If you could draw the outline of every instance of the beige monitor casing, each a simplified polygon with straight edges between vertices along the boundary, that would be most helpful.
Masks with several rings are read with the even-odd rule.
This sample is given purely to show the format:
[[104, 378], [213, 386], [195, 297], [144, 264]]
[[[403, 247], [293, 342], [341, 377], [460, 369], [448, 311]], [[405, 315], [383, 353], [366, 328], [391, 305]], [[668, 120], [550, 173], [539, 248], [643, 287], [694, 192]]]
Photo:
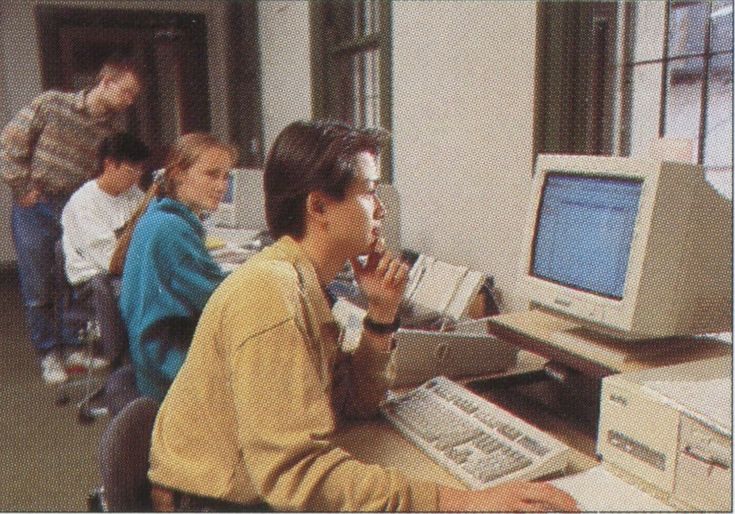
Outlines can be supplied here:
[[[732, 325], [732, 202], [722, 197], [707, 183], [701, 166], [684, 163], [613, 157], [556, 155], [539, 155], [532, 187], [532, 199], [523, 240], [524, 253], [521, 262], [522, 288], [531, 305], [541, 307], [578, 322], [585, 327], [619, 338], [633, 340], [729, 331]], [[532, 276], [531, 270], [535, 231], [545, 176], [550, 171], [587, 175], [639, 178], [643, 183], [622, 300], [614, 299], [574, 289]]]

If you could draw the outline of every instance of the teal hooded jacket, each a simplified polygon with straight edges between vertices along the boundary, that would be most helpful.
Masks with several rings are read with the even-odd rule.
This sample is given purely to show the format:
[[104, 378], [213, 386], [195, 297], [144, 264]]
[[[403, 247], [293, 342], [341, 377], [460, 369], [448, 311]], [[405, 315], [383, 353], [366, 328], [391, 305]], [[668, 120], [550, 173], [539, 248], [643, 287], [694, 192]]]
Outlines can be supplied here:
[[161, 401], [184, 361], [198, 319], [211, 294], [224, 278], [225, 274], [207, 251], [204, 242], [205, 233], [201, 221], [186, 205], [169, 198], [158, 199], [154, 198], [134, 229], [124, 267], [119, 301], [121, 314], [127, 328], [131, 359], [135, 368], [136, 384], [141, 393]]

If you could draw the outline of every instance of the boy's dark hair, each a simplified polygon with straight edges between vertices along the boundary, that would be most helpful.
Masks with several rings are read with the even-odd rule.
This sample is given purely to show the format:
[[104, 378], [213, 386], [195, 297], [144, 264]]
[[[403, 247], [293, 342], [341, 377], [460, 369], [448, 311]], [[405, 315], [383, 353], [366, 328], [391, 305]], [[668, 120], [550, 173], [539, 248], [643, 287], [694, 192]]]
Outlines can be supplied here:
[[140, 71], [132, 58], [126, 55], [116, 53], [107, 57], [100, 67], [95, 80], [95, 84], [99, 84], [104, 78], [117, 79], [126, 73], [131, 73], [135, 75], [140, 79], [141, 77]]
[[103, 140], [98, 147], [98, 164], [96, 173], [94, 178], [98, 177], [102, 172], [105, 160], [110, 159], [117, 163], [125, 162], [138, 164], [146, 161], [150, 155], [150, 150], [141, 140], [132, 134], [125, 132], [120, 132], [112, 135]]
[[367, 151], [378, 157], [382, 145], [388, 140], [388, 132], [383, 129], [357, 129], [336, 121], [297, 121], [284, 128], [273, 143], [265, 164], [264, 183], [266, 218], [271, 236], [275, 239], [287, 234], [297, 239], [303, 238], [305, 227], [305, 207], [308, 194], [315, 191], [323, 192], [338, 201], [344, 199], [346, 191], [355, 175], [355, 155]]

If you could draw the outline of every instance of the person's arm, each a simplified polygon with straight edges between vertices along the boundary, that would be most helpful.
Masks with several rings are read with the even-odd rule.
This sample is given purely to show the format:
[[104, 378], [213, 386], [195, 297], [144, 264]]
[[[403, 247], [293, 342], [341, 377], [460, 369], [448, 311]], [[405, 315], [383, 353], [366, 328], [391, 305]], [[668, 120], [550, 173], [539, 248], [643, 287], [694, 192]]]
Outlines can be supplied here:
[[439, 511], [448, 512], [575, 512], [579, 510], [575, 500], [567, 493], [545, 482], [532, 482], [514, 481], [477, 491], [471, 491], [455, 489], [443, 486], [439, 488]]
[[[242, 458], [258, 494], [275, 510], [318, 511], [501, 511], [577, 511], [575, 501], [567, 494], [547, 484], [523, 482], [508, 483], [481, 491], [467, 491], [409, 479], [396, 469], [361, 463], [328, 440], [336, 424], [325, 385], [320, 381], [316, 354], [307, 339], [291, 318], [283, 321], [238, 345], [233, 352], [230, 368]], [[236, 302], [229, 308], [230, 316], [223, 319], [223, 326], [232, 327], [225, 337], [235, 341], [237, 329], [237, 314], [253, 307]], [[273, 297], [267, 287], [258, 300], [270, 307]]]
[[[365, 326], [362, 331], [361, 341], [357, 349], [350, 359], [351, 368], [347, 388], [344, 415], [351, 418], [365, 418], [377, 415], [380, 402], [384, 397], [393, 372], [390, 359], [393, 341], [393, 332], [374, 331]], [[408, 273], [408, 266], [387, 252], [382, 241], [377, 241], [364, 266], [355, 259], [352, 262], [355, 277], [368, 302], [367, 317], [379, 325], [390, 325], [395, 322], [406, 285]]]
[[[331, 404], [330, 385], [322, 374], [323, 362], [319, 343], [311, 340], [305, 327], [299, 327], [293, 311], [300, 311], [298, 292], [283, 291], [278, 287], [284, 281], [260, 270], [247, 284], [248, 295], [233, 296], [221, 321], [223, 345], [227, 349], [232, 391], [235, 401], [239, 444], [248, 474], [260, 496], [275, 510], [328, 511], [436, 510], [438, 495], [436, 485], [407, 479], [399, 471], [361, 463], [329, 441], [335, 430], [336, 420]], [[243, 334], [254, 332], [253, 336], [243, 340]], [[264, 328], [253, 329], [253, 323]]]
[[165, 253], [172, 257], [170, 262], [158, 264], [171, 267], [170, 271], [171, 275], [170, 283], [171, 291], [194, 312], [201, 312], [212, 293], [225, 277], [226, 275], [208, 252], [201, 238], [190, 228], [181, 223], [176, 223], [162, 231], [162, 244], [166, 248]]
[[187, 312], [183, 311], [162, 324], [168, 323], [171, 330], [178, 328], [175, 334], [169, 331], [164, 341], [157, 335], [146, 334], [142, 346], [146, 357], [169, 382], [174, 379], [185, 360], [194, 326], [209, 297], [224, 278], [224, 274], [209, 255], [202, 241], [187, 224], [176, 218], [169, 218], [158, 227], [154, 236], [156, 240], [154, 244], [157, 248], [155, 261], [149, 265], [161, 268], [158, 274], [163, 277], [167, 277], [168, 286], [164, 294], [172, 296], [173, 303], [184, 307]]
[[45, 105], [46, 95], [41, 95], [33, 101], [31, 105], [19, 111], [16, 115], [6, 126], [0, 134], [0, 176], [11, 188], [14, 200], [24, 206], [30, 206], [39, 198], [40, 194], [34, 187], [31, 178], [31, 163], [37, 140], [45, 125], [46, 115]]

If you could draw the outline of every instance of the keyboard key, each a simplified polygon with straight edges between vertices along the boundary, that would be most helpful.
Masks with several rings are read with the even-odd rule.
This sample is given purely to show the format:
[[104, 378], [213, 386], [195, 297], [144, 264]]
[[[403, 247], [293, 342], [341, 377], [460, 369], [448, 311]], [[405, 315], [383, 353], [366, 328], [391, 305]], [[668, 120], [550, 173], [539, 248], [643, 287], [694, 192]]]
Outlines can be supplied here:
[[537, 455], [542, 456], [548, 453], [549, 449], [542, 444], [536, 440], [528, 436], [524, 436], [516, 442], [530, 451], [531, 451]]

